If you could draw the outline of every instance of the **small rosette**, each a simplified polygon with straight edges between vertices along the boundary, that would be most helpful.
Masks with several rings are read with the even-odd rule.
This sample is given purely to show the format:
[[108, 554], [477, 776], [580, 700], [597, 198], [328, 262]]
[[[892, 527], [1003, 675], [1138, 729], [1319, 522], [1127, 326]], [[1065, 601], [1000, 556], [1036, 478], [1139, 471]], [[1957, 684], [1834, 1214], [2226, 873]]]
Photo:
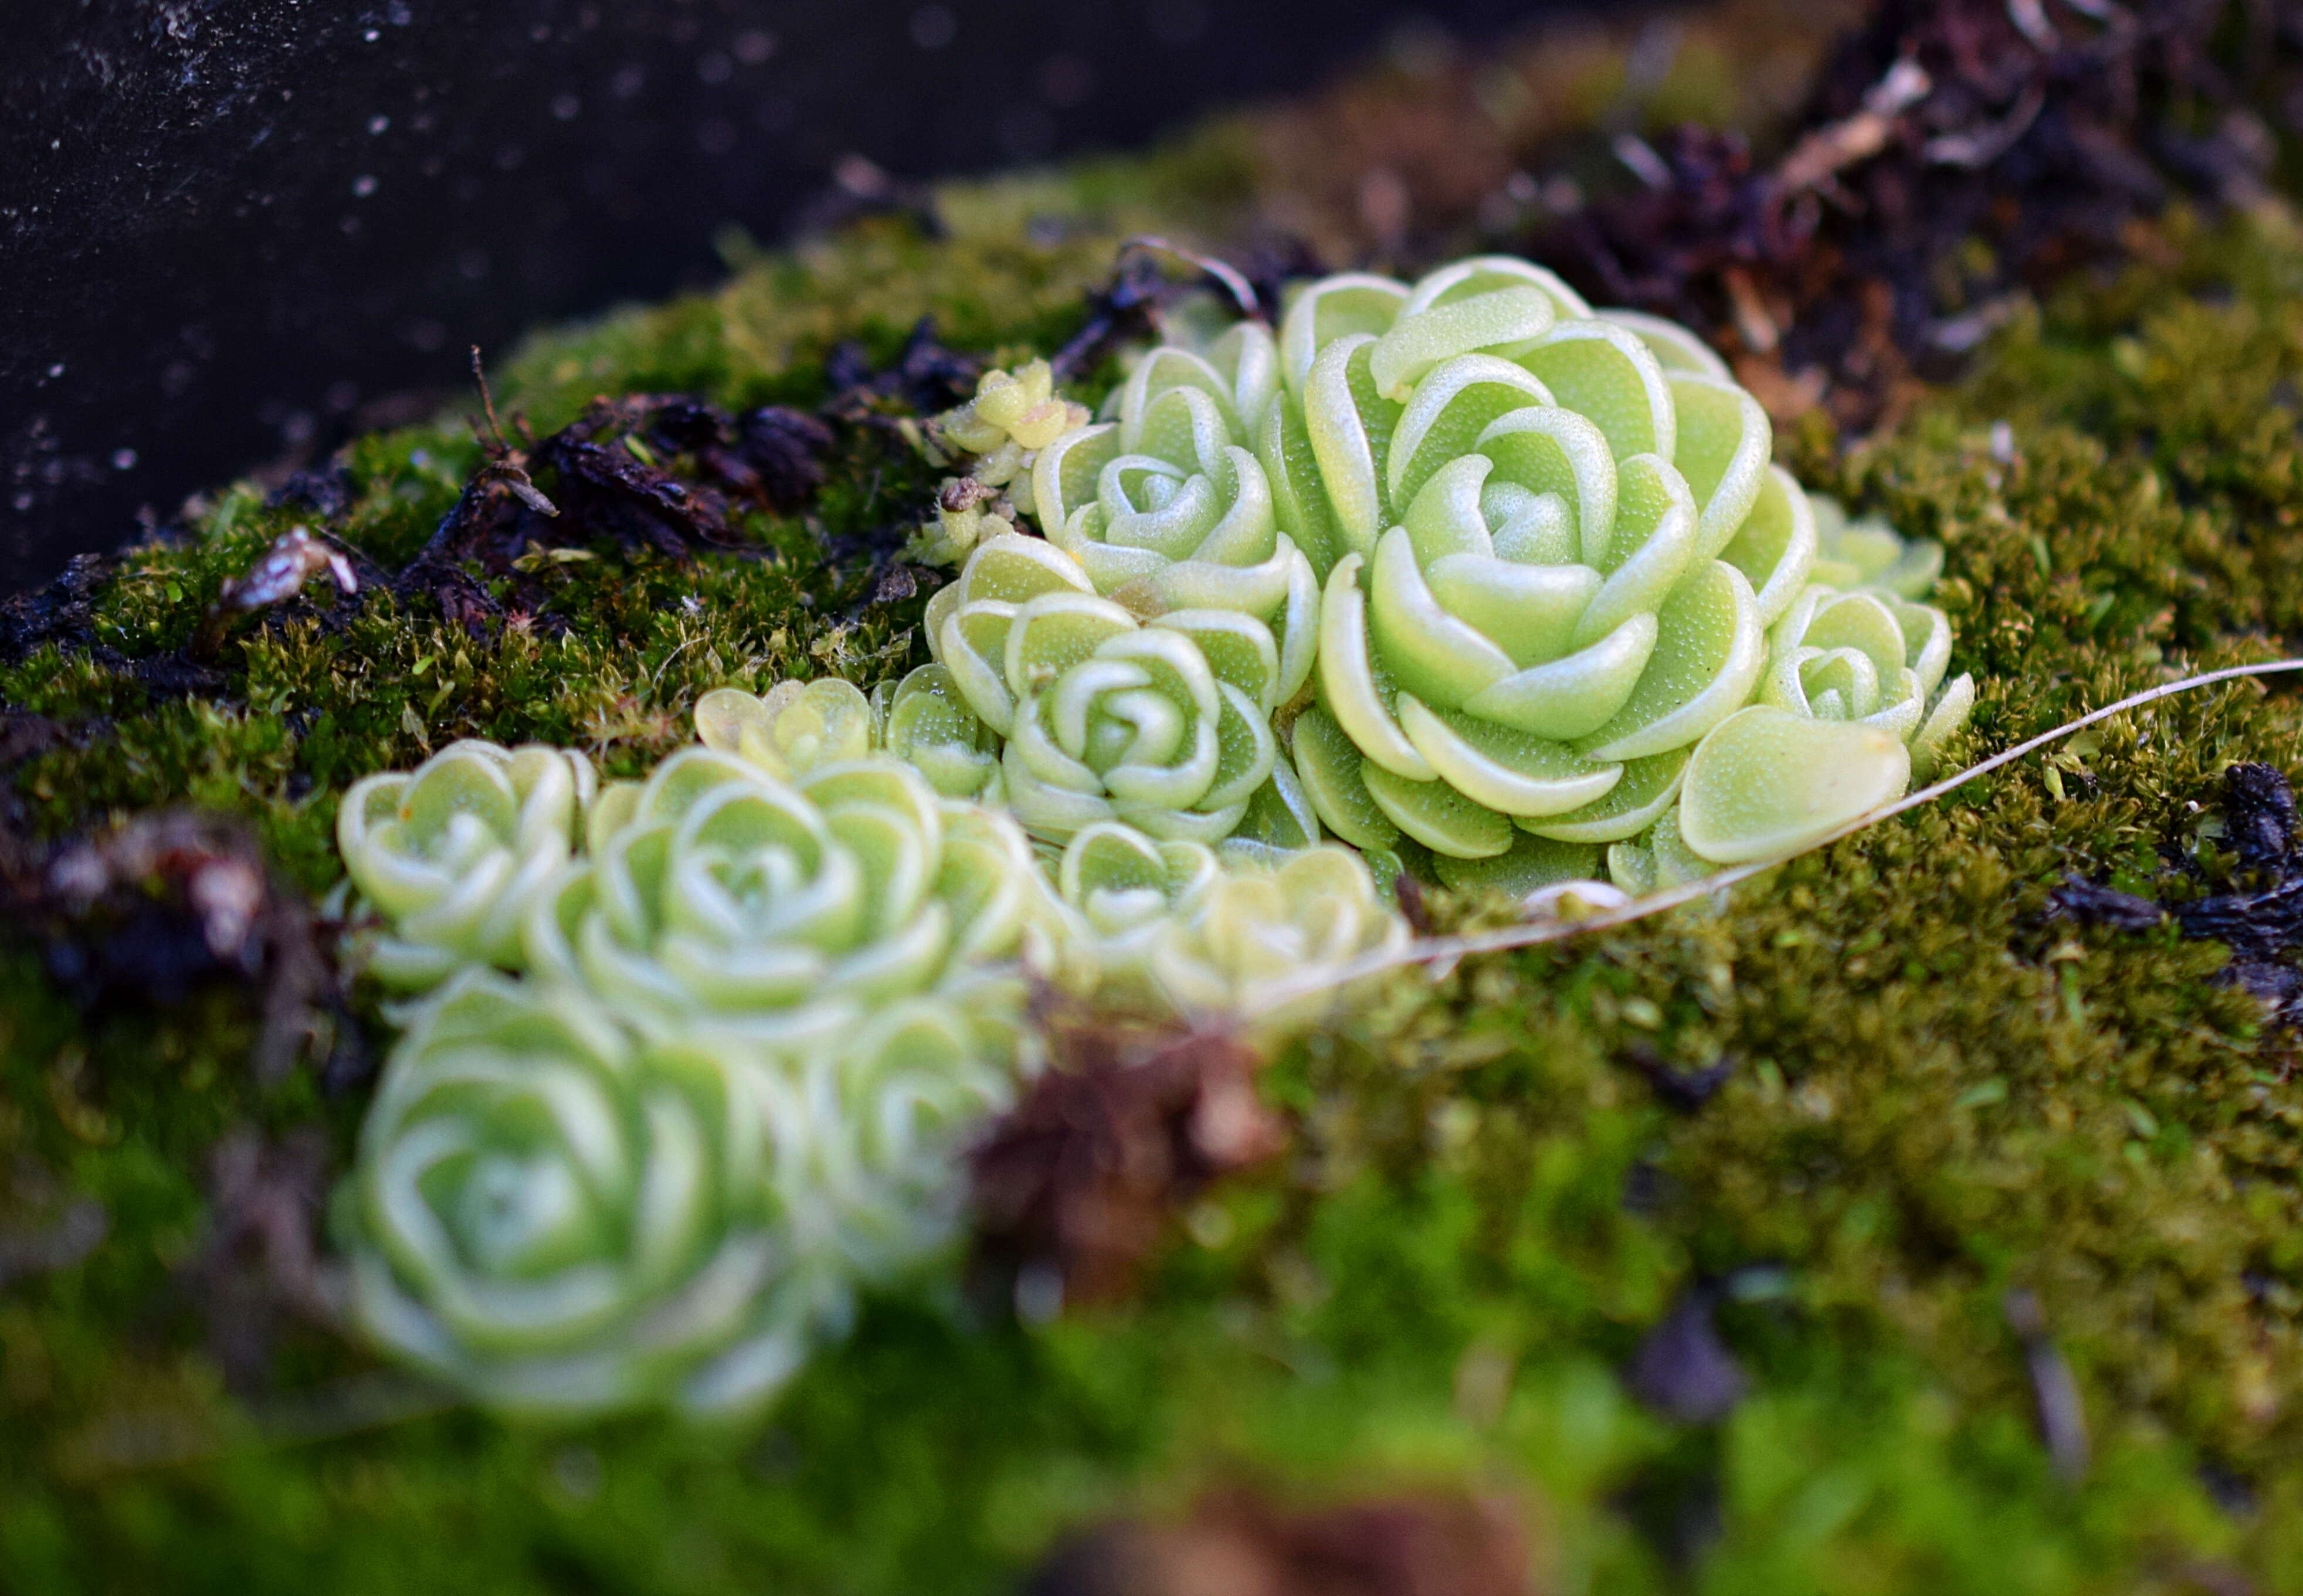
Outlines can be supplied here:
[[1249, 322], [1232, 328], [1202, 353], [1169, 344], [1143, 356], [1116, 395], [1117, 419], [1067, 434], [1039, 451], [1033, 472], [1033, 508], [1050, 542], [1073, 556], [1096, 591], [1148, 620], [1178, 610], [1226, 609], [1254, 617], [1270, 627], [1279, 663], [1278, 700], [1291, 699], [1309, 675], [1315, 642], [1319, 587], [1310, 562], [1278, 525], [1270, 483], [1251, 444], [1278, 384], [1277, 351], [1269, 332]]
[[1270, 723], [1282, 685], [1280, 660], [1270, 630], [1251, 617], [1223, 609], [1178, 610], [1146, 626], [1125, 606], [1098, 595], [1076, 561], [1045, 542], [1004, 535], [981, 546], [956, 581], [932, 599], [926, 616], [933, 650], [958, 691], [982, 720], [1007, 740], [1002, 754], [1007, 804], [1033, 834], [1058, 843], [1099, 820], [1119, 819], [1157, 837], [1213, 843], [1235, 830], [1271, 777], [1278, 751]]
[[[1944, 745], [1966, 722], [1975, 701], [1975, 684], [1968, 674], [1945, 681], [1954, 639], [1944, 612], [1884, 585], [1843, 591], [1817, 583], [1805, 589], [1774, 626], [1756, 701], [1706, 735], [1688, 764], [1676, 811], [1648, 838], [1644, 862], [1627, 852], [1619, 878], [1633, 887], [1689, 878], [1689, 858], [1712, 868], [1784, 856], [1890, 802], [1936, 769]], [[1863, 572], [1894, 577], [1903, 590], [1924, 593], [1941, 553], [1911, 554], [1885, 527], [1870, 527], [1852, 550], [1842, 537], [1836, 553], [1859, 556]]]
[[700, 1414], [746, 1409], [771, 1396], [844, 1315], [847, 1285], [801, 1252], [790, 1209], [807, 1194], [788, 1190], [765, 1077], [722, 1052], [672, 1039], [642, 1045], [578, 993], [469, 970], [437, 995], [395, 1050], [362, 1131], [359, 1161], [340, 1203], [358, 1318], [381, 1344], [494, 1407], [569, 1415], [662, 1403]]
[[1407, 941], [1406, 923], [1378, 889], [1365, 860], [1351, 850], [1329, 843], [1296, 852], [1275, 865], [1237, 857], [1159, 923], [1145, 953], [1145, 965], [1159, 991], [1179, 1012], [1198, 1021], [1241, 1024], [1267, 1036], [1307, 1023], [1333, 1008], [1343, 995], [1340, 988], [1323, 988], [1291, 999], [1280, 995], [1294, 984], [1316, 985], [1320, 976]]
[[527, 944], [533, 965], [661, 1028], [707, 1012], [730, 1031], [791, 1047], [848, 1024], [857, 1012], [931, 988], [950, 963], [1010, 957], [1041, 903], [1027, 844], [1010, 820], [988, 810], [942, 801], [915, 769], [882, 757], [822, 763], [783, 781], [737, 753], [700, 746], [673, 754], [633, 795], [621, 825], [594, 841], [591, 858], [568, 869], [527, 919]]
[[519, 970], [524, 962], [521, 929], [527, 909], [552, 884], [569, 859], [573, 838], [596, 794], [595, 769], [582, 753], [534, 745], [510, 750], [477, 740], [450, 744], [411, 773], [385, 773], [365, 778], [348, 791], [338, 811], [337, 839], [350, 880], [389, 926], [372, 946], [370, 968], [386, 983], [407, 989], [428, 988], [467, 964]]

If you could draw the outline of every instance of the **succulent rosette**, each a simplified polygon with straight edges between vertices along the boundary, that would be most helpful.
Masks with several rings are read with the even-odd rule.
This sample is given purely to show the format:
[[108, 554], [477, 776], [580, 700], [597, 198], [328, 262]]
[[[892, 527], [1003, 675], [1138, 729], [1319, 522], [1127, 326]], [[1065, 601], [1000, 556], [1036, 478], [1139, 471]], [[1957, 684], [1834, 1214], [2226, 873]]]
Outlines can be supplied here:
[[971, 708], [947, 668], [932, 663], [914, 670], [893, 686], [875, 690], [873, 701], [881, 719], [882, 745], [890, 754], [916, 767], [943, 796], [998, 803], [1004, 794], [997, 737]]
[[1328, 843], [1293, 853], [1276, 864], [1237, 857], [1158, 922], [1144, 951], [1144, 965], [1160, 992], [1177, 1011], [1195, 1020], [1238, 1024], [1267, 1036], [1306, 1023], [1336, 1004], [1342, 989], [1325, 988], [1291, 998], [1279, 995], [1285, 987], [1337, 970], [1363, 957], [1402, 945], [1409, 937], [1405, 920], [1377, 887], [1366, 861], [1351, 849]]
[[822, 764], [865, 758], [875, 750], [879, 720], [868, 698], [853, 685], [834, 677], [809, 683], [781, 681], [759, 696], [738, 688], [721, 688], [703, 695], [693, 712], [698, 740], [707, 748], [738, 755], [774, 777], [789, 778]]
[[1689, 336], [1651, 318], [1593, 311], [1548, 272], [1509, 257], [1478, 257], [1436, 272], [1412, 287], [1358, 273], [1321, 280], [1295, 299], [1280, 332], [1281, 391], [1267, 412], [1259, 444], [1281, 525], [1324, 574], [1317, 706], [1295, 722], [1294, 762], [1320, 819], [1347, 841], [1379, 849], [1405, 834], [1444, 857], [1495, 858], [1512, 849], [1516, 827], [1555, 840], [1600, 844], [1642, 832], [1672, 803], [1693, 744], [1750, 699], [1766, 659], [1767, 628], [1799, 596], [1815, 554], [1814, 522], [1803, 492], [1771, 460], [1767, 415]]
[[494, 1406], [568, 1415], [662, 1403], [700, 1413], [741, 1410], [770, 1396], [844, 1315], [846, 1288], [836, 1273], [814, 1264], [797, 1244], [789, 1191], [763, 1074], [720, 1051], [675, 1040], [640, 1042], [579, 993], [471, 970], [441, 990], [395, 1049], [363, 1129], [358, 1165], [340, 1197], [357, 1316], [380, 1343]]
[[1218, 851], [1197, 841], [1155, 838], [1121, 822], [1100, 821], [1078, 830], [1045, 864], [1064, 914], [1064, 972], [1077, 986], [1131, 998], [1148, 995], [1143, 963], [1152, 943], [1173, 918], [1185, 912], [1224, 870]]
[[1043, 540], [1004, 534], [980, 545], [958, 577], [931, 599], [925, 617], [932, 651], [976, 717], [1006, 741], [1002, 755], [1006, 803], [1033, 834], [1059, 843], [1094, 822], [1117, 819], [1160, 838], [1215, 842], [1236, 829], [1271, 777], [1278, 751], [1270, 723], [1284, 683], [1278, 649], [1268, 626], [1233, 609], [1172, 610], [1148, 625], [1123, 604], [1100, 595], [1078, 561]]
[[1025, 1027], [1025, 985], [1017, 976], [978, 970], [946, 982], [932, 995], [904, 997], [864, 1015], [827, 1045], [783, 1057], [769, 1073], [768, 1091], [778, 1122], [805, 1129], [789, 1138], [780, 1180], [802, 1251], [847, 1279], [883, 1285], [914, 1270], [949, 1245], [963, 1220], [965, 1148], [986, 1121], [1012, 1104], [1018, 1079], [1037, 1065], [1036, 1045]]
[[1879, 516], [1851, 519], [1841, 504], [1826, 496], [1810, 494], [1817, 528], [1818, 554], [1810, 580], [1835, 589], [1877, 588], [1906, 600], [1924, 600], [1941, 574], [1944, 558], [1942, 545], [1930, 540], [1902, 538]]
[[1279, 527], [1270, 482], [1252, 446], [1279, 380], [1276, 345], [1261, 324], [1242, 322], [1203, 350], [1164, 344], [1143, 355], [1115, 395], [1117, 419], [1067, 433], [1039, 450], [1031, 502], [1049, 541], [1072, 556], [1099, 594], [1117, 600], [1146, 621], [1176, 611], [1230, 610], [1263, 621], [1273, 634], [1279, 676], [1276, 701], [1290, 700], [1307, 678], [1317, 639], [1318, 582], [1305, 555]]
[[389, 925], [371, 948], [370, 967], [386, 983], [409, 989], [428, 988], [465, 965], [523, 966], [522, 928], [527, 912], [564, 867], [597, 785], [593, 766], [580, 752], [534, 745], [510, 750], [484, 741], [460, 741], [444, 748], [412, 772], [383, 773], [362, 779], [347, 793], [339, 810], [336, 836], [350, 881]]
[[567, 870], [528, 917], [527, 944], [534, 966], [662, 1027], [690, 1022], [703, 1011], [725, 1029], [787, 1046], [836, 1031], [863, 1011], [930, 988], [952, 964], [1004, 959], [1016, 952], [1042, 895], [1025, 837], [1006, 817], [974, 805], [947, 803], [913, 768], [886, 757], [828, 760], [781, 779], [739, 754], [705, 746], [675, 752], [633, 794], [620, 825], [594, 841], [591, 857]]

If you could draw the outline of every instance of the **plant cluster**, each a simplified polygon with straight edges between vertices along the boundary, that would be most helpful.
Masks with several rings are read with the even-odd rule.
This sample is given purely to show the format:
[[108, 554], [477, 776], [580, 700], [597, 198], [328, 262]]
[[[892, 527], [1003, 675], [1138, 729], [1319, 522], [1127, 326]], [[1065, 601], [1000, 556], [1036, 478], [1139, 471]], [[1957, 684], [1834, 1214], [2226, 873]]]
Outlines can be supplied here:
[[376, 913], [367, 965], [385, 983], [416, 992], [343, 1203], [360, 1316], [378, 1340], [493, 1402], [586, 1410], [662, 1400], [707, 1412], [758, 1402], [847, 1320], [855, 1290], [915, 1270], [950, 1234], [965, 1142], [1038, 1063], [1025, 981], [1270, 1039], [1333, 1004], [1320, 978], [1405, 940], [1406, 922], [1379, 889], [1404, 871], [1517, 891], [1607, 872], [1638, 891], [1784, 853], [1900, 794], [1969, 713], [1972, 681], [1949, 681], [1950, 622], [1921, 601], [1941, 557], [1814, 505], [1772, 457], [1766, 414], [1684, 331], [1631, 313], [1595, 313], [1542, 268], [1489, 256], [1403, 284], [1352, 273], [1304, 288], [1278, 331], [1181, 315], [1111, 395], [1102, 421], [1057, 394], [1046, 364], [985, 376], [974, 399], [917, 434], [941, 460], [965, 450], [973, 474], [944, 485], [932, 539], [966, 563], [924, 611], [932, 663], [869, 693], [839, 678], [708, 692], [693, 710], [697, 737], [642, 778], [603, 782], [579, 752], [468, 740], [347, 793], [337, 830], [350, 883]]
[[856, 1291], [915, 1273], [955, 1233], [964, 1149], [1039, 1063], [1025, 978], [1267, 1034], [1317, 1013], [1312, 1004], [1260, 1004], [1259, 983], [1352, 959], [1405, 934], [1357, 856], [1333, 846], [1222, 861], [1203, 844], [1158, 841], [1110, 819], [1038, 856], [1015, 819], [995, 806], [1000, 774], [939, 666], [868, 697], [839, 679], [706, 693], [695, 710], [698, 738], [641, 779], [603, 783], [576, 751], [460, 741], [411, 772], [369, 777], [346, 795], [337, 827], [349, 881], [373, 911], [367, 968], [412, 998], [340, 1205], [358, 1316], [377, 1341], [498, 1407], [578, 1413], [662, 1402], [707, 1415], [759, 1404], [850, 1320]]
[[[1595, 311], [1550, 272], [1513, 257], [1478, 256], [1408, 284], [1360, 273], [1327, 277], [1300, 290], [1278, 330], [1183, 312], [1105, 402], [1102, 420], [1066, 429], [1043, 368], [986, 377], [984, 393], [939, 434], [990, 447], [972, 503], [1029, 469], [1029, 486], [927, 607], [928, 644], [1000, 760], [1007, 801], [1033, 834], [1058, 842], [1113, 819], [1163, 839], [1286, 851], [1333, 835], [1393, 870], [1515, 891], [1604, 873], [1634, 891], [1787, 853], [1902, 794], [1968, 718], [1972, 678], [1949, 679], [1950, 621], [1924, 600], [1942, 556], [1810, 498], [1774, 459], [1767, 414], [1683, 328], [1632, 311]], [[1023, 440], [974, 417], [988, 403], [1031, 418]]]

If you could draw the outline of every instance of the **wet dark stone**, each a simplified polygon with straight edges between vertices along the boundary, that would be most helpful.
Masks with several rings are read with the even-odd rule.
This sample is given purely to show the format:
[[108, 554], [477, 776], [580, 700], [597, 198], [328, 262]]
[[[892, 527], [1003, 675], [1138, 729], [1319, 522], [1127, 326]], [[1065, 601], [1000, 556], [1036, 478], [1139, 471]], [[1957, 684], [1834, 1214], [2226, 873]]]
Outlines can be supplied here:
[[[139, 507], [164, 522], [186, 493], [267, 461], [315, 462], [353, 426], [419, 416], [433, 399], [468, 391], [465, 349], [477, 341], [494, 352], [536, 323], [707, 282], [722, 271], [714, 239], [730, 224], [773, 240], [843, 189], [831, 176], [842, 157], [859, 153], [889, 174], [891, 204], [925, 178], [1136, 142], [1212, 105], [1309, 87], [1380, 40], [1403, 13], [1393, 0], [1335, 0], [1307, 29], [1295, 7], [1176, 1], [1084, 7], [1042, 0], [388, 0], [325, 7], [288, 0], [110, 0], [15, 6], [0, 80], [0, 243], [10, 291], [0, 297], [0, 593], [46, 581], [75, 552], [113, 549], [137, 534]], [[1473, 37], [1568, 8], [1561, 0], [1432, 0], [1421, 15]], [[997, 113], [954, 116], [961, 99]]]

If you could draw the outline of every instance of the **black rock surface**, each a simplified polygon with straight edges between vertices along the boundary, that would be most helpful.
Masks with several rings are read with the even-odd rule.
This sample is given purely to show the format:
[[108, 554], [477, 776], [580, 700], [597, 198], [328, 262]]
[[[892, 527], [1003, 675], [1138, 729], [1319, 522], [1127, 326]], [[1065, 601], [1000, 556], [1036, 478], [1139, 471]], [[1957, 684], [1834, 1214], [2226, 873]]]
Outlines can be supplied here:
[[[1396, 0], [1329, 0], [1311, 21], [1301, 5], [1172, 0], [1059, 4], [1050, 0], [15, 0], [0, 78], [0, 593], [53, 576], [73, 553], [114, 547], [190, 491], [259, 462], [325, 449], [357, 422], [389, 417], [391, 400], [460, 389], [470, 343], [498, 347], [529, 324], [707, 280], [720, 269], [713, 239], [731, 223], [763, 239], [782, 236], [851, 152], [905, 178], [972, 171], [1145, 138], [1219, 101], [1303, 88], [1379, 43], [1407, 14]], [[1565, 0], [1437, 0], [1414, 13], [1472, 39], [1556, 9]]]

